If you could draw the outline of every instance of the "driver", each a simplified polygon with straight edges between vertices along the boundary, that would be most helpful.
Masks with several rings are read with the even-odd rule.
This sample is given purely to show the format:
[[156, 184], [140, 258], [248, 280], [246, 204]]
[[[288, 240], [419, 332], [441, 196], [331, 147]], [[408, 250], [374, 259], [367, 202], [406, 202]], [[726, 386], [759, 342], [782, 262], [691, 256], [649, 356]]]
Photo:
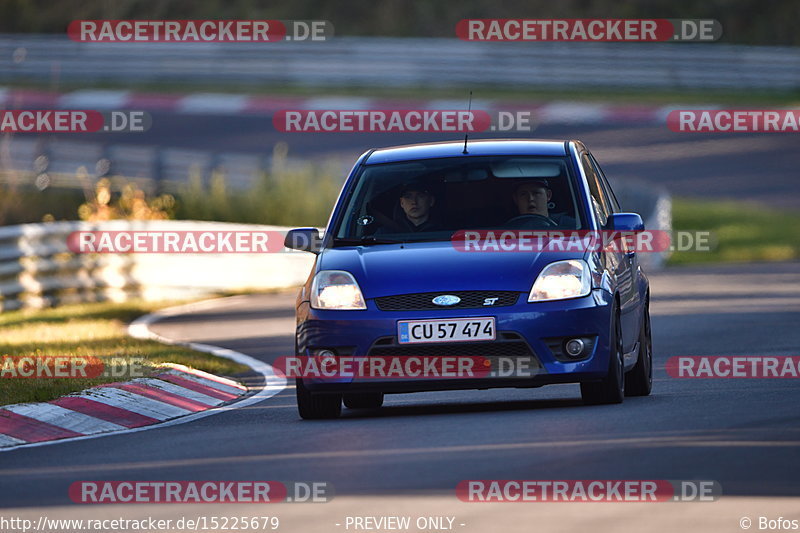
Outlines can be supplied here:
[[397, 232], [403, 232], [407, 233], [442, 230], [442, 224], [431, 215], [431, 208], [435, 205], [436, 199], [427, 186], [422, 181], [412, 181], [404, 185], [400, 193], [399, 202], [402, 212], [400, 218], [393, 221], [396, 228], [381, 227], [376, 231], [376, 235]]

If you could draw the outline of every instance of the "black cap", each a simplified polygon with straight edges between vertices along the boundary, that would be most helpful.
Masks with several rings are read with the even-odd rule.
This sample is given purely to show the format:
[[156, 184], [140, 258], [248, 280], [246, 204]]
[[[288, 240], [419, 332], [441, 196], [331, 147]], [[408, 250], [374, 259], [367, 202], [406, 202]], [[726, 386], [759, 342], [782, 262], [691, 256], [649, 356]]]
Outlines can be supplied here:
[[514, 191], [518, 190], [521, 187], [528, 184], [535, 184], [543, 186], [545, 188], [549, 189], [549, 183], [547, 179], [543, 178], [530, 178], [532, 179], [527, 179], [520, 181], [515, 184]]
[[401, 195], [409, 191], [415, 191], [426, 192], [430, 193], [430, 187], [424, 182], [420, 180], [412, 180], [404, 184], [400, 192]]

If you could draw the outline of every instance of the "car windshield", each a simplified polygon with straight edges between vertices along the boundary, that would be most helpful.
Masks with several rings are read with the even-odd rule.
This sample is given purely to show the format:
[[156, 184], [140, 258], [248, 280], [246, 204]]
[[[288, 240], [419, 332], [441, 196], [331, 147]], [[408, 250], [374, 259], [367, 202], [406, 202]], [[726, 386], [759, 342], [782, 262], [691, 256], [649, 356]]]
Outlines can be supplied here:
[[471, 229], [581, 229], [583, 225], [568, 157], [491, 156], [416, 160], [364, 166], [353, 184], [347, 205], [334, 230], [334, 245], [376, 244], [403, 242], [449, 240], [455, 231]]

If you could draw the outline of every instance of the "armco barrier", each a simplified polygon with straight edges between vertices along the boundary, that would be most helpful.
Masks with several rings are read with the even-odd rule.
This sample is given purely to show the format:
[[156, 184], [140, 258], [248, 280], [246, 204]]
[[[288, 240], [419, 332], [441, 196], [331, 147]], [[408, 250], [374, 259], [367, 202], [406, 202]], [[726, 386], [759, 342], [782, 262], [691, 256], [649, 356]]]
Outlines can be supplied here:
[[306, 280], [313, 262], [313, 255], [303, 252], [248, 254], [74, 254], [67, 248], [67, 236], [74, 231], [151, 231], [156, 230], [187, 231], [280, 231], [288, 228], [197, 221], [111, 221], [102, 223], [60, 222], [0, 227], [0, 311], [29, 307], [33, 308], [66, 303], [109, 300], [118, 302], [131, 298], [155, 300], [191, 298], [223, 291], [238, 291], [283, 288], [301, 285]]
[[[344, 87], [466, 87], [499, 86], [521, 88], [564, 88], [629, 87], [669, 89], [744, 89], [789, 90], [800, 88], [800, 53], [793, 47], [748, 46], [719, 43], [652, 43], [464, 42], [454, 38], [335, 37], [325, 42], [229, 43], [84, 43], [70, 41], [66, 35], [40, 35], [0, 34], [0, 69], [5, 80], [17, 82], [49, 82], [56, 78], [65, 81], [87, 83], [107, 82], [124, 83], [224, 83], [265, 87], [272, 85], [321, 88]], [[98, 93], [91, 104], [102, 97]]]
[[[665, 189], [654, 187], [647, 183], [631, 181], [613, 183], [615, 193], [624, 211], [640, 213], [646, 229], [651, 230], [672, 231], [672, 205], [671, 198]], [[646, 272], [663, 268], [670, 254], [668, 251], [653, 253], [644, 253], [640, 252], [637, 254], [639, 263]]]
[[184, 150], [166, 147], [114, 144], [80, 141], [67, 141], [45, 136], [37, 137], [8, 136], [0, 140], [0, 182], [6, 179], [2, 171], [17, 171], [17, 182], [36, 184], [43, 189], [47, 187], [78, 188], [85, 186], [86, 179], [93, 181], [100, 177], [111, 177], [120, 176], [135, 183], [146, 192], [174, 192], [187, 185], [191, 175], [196, 174], [206, 184], [214, 172], [221, 172], [225, 175], [226, 185], [234, 189], [246, 189], [253, 186], [262, 173], [270, 171], [271, 157], [254, 154], [220, 153], [197, 150]]

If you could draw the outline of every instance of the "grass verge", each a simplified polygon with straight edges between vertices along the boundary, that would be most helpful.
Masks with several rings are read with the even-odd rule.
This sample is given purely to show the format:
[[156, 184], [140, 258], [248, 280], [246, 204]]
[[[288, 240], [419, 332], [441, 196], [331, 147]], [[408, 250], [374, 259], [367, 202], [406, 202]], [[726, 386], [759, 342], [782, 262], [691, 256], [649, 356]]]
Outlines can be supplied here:
[[[42, 402], [104, 383], [123, 381], [142, 374], [149, 375], [162, 363], [176, 363], [220, 375], [232, 375], [247, 371], [247, 367], [222, 358], [176, 346], [165, 345], [154, 341], [133, 339], [127, 335], [126, 324], [135, 318], [166, 305], [132, 300], [126, 303], [95, 303], [68, 305], [51, 309], [4, 312], [0, 314], [0, 355], [4, 363], [0, 371], [0, 405], [27, 402]], [[106, 369], [114, 368], [113, 375], [82, 378], [27, 378], [15, 377], [11, 369], [18, 368], [11, 363], [21, 357], [54, 357], [101, 358]], [[107, 369], [104, 375], [113, 373]]]
[[694, 251], [686, 252], [675, 252], [670, 258], [668, 264], [672, 265], [706, 263], [783, 261], [800, 259], [800, 214], [786, 211], [778, 211], [745, 203], [729, 201], [710, 201], [681, 198], [673, 198], [673, 229], [677, 231], [710, 231], [712, 238], [711, 251], [705, 252]]

